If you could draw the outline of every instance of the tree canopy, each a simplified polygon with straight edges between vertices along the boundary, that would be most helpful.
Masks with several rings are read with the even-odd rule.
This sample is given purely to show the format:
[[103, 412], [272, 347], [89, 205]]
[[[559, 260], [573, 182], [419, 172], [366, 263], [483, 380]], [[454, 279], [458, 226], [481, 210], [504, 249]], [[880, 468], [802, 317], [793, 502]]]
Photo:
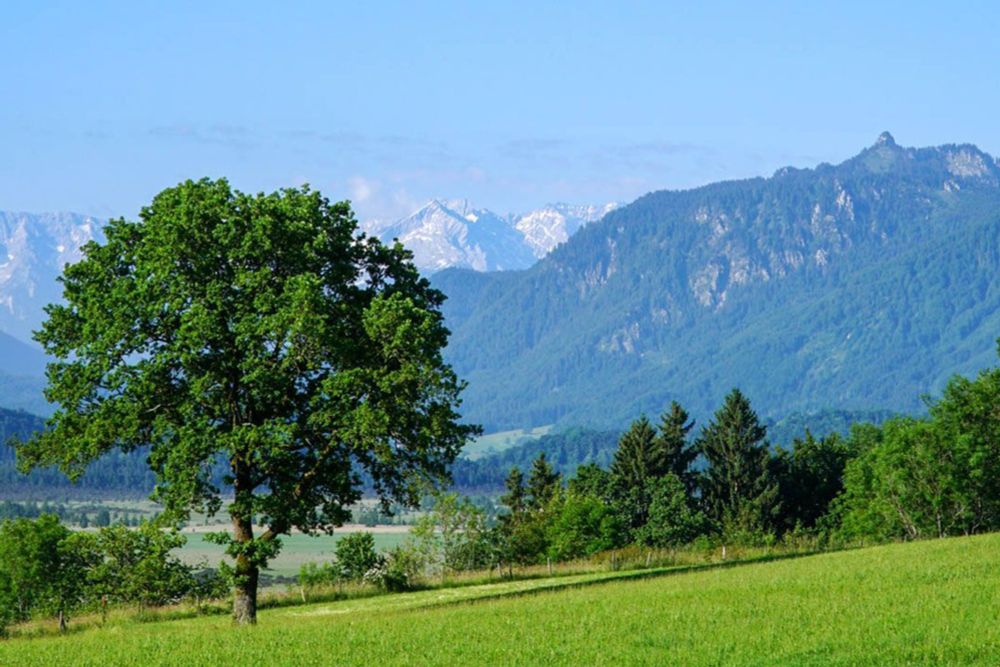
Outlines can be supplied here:
[[359, 233], [348, 202], [333, 203], [306, 187], [250, 196], [232, 189], [226, 180], [188, 181], [158, 194], [136, 221], [112, 220], [105, 229], [106, 243], [87, 243], [82, 261], [67, 267], [62, 279], [66, 304], [47, 307], [47, 320], [35, 337], [56, 360], [48, 366], [46, 398], [58, 406], [47, 427], [18, 449], [23, 469], [55, 464], [73, 478], [105, 452], [149, 447], [149, 463], [158, 480], [154, 495], [171, 519], [182, 520], [194, 509], [215, 512], [222, 506], [222, 488], [212, 480], [212, 468], [222, 459], [234, 498], [228, 507], [234, 529], [224, 540], [236, 562], [235, 618], [242, 623], [255, 621], [258, 570], [281, 548], [277, 537], [295, 528], [303, 531], [330, 530], [348, 518], [346, 507], [359, 499], [362, 470], [383, 502], [415, 503], [423, 477], [438, 481], [475, 428], [458, 423], [462, 384], [440, 355], [449, 335], [439, 310], [444, 298], [413, 267], [410, 254], [399, 245], [388, 247]]

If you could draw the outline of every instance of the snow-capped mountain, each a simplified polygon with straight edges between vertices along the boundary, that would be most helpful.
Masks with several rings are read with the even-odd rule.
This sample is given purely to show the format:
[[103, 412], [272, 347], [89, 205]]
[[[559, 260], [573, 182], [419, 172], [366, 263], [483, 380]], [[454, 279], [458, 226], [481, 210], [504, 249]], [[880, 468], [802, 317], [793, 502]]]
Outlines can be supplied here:
[[585, 224], [599, 219], [618, 206], [612, 203], [601, 206], [573, 206], [565, 204], [554, 204], [523, 214], [500, 215], [486, 209], [475, 208], [466, 200], [433, 200], [408, 217], [391, 223], [373, 221], [362, 223], [363, 230], [388, 242], [397, 239], [414, 253], [414, 261], [420, 269], [431, 272], [452, 267], [470, 268], [479, 271], [510, 270], [526, 268], [571, 236]]
[[[586, 223], [599, 219], [617, 205], [591, 206], [550, 205], [521, 215], [499, 215], [491, 211], [474, 207], [466, 200], [434, 200], [404, 219], [389, 223], [369, 222], [361, 224], [365, 231], [387, 241], [397, 238], [414, 253], [416, 263], [424, 271], [431, 272], [450, 267], [463, 267], [481, 271], [525, 269], [571, 236]], [[44, 318], [43, 307], [61, 298], [61, 286], [56, 282], [65, 264], [80, 260], [80, 247], [92, 239], [101, 238], [102, 221], [92, 217], [70, 213], [29, 214], [0, 211], [0, 331], [26, 342]]]
[[514, 223], [516, 228], [523, 236], [525, 241], [531, 248], [535, 258], [543, 257], [560, 244], [566, 241], [585, 224], [600, 219], [620, 205], [616, 203], [610, 203], [603, 205], [589, 205], [577, 206], [559, 203], [549, 205], [519, 216]]
[[531, 264], [534, 257], [519, 231], [507, 220], [485, 209], [475, 209], [465, 201], [447, 201], [433, 200], [406, 218], [389, 224], [367, 223], [363, 225], [367, 232], [387, 241], [397, 238], [414, 253], [415, 262], [421, 270], [432, 271], [458, 266], [484, 271], [522, 268]]
[[99, 236], [102, 222], [92, 217], [69, 213], [36, 214], [4, 212], [0, 211], [0, 330], [23, 340], [30, 340], [32, 331], [43, 320], [43, 306], [60, 298], [62, 289], [55, 278], [61, 274], [64, 264], [79, 261], [81, 245]]

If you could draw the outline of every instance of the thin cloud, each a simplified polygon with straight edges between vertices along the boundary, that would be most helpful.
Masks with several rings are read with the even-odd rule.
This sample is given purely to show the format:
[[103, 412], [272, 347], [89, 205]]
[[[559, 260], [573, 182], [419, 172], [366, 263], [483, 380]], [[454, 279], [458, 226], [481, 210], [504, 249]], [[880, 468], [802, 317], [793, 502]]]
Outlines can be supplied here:
[[251, 133], [246, 127], [222, 124], [215, 124], [203, 127], [197, 125], [178, 123], [150, 128], [148, 134], [156, 138], [168, 140], [180, 140], [209, 145], [219, 145], [233, 148], [244, 149], [254, 146], [257, 142], [252, 138]]

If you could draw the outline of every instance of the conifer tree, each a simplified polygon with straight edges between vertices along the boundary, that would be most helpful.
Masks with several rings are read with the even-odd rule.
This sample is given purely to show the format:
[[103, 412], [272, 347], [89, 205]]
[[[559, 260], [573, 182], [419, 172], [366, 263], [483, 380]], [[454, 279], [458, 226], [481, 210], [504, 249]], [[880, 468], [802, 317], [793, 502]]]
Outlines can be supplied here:
[[688, 441], [688, 435], [694, 426], [694, 421], [689, 419], [689, 415], [679, 403], [673, 400], [669, 410], [662, 415], [656, 446], [656, 457], [654, 463], [654, 474], [659, 478], [671, 472], [679, 478], [689, 494], [693, 492], [695, 484], [695, 477], [690, 469], [697, 455], [697, 451]]
[[527, 484], [527, 490], [529, 497], [529, 508], [538, 509], [544, 507], [555, 494], [560, 485], [560, 476], [546, 459], [545, 453], [541, 452], [533, 463]]
[[617, 487], [623, 489], [641, 487], [647, 478], [655, 476], [658, 458], [657, 453], [657, 433], [645, 416], [640, 416], [621, 437], [611, 465], [611, 473]]
[[644, 526], [648, 518], [650, 482], [655, 479], [655, 469], [657, 457], [657, 434], [647, 418], [642, 416], [622, 435], [611, 465], [611, 474], [613, 493], [621, 517], [632, 531]]
[[523, 474], [519, 467], [512, 467], [505, 481], [506, 493], [500, 497], [500, 502], [508, 507], [512, 516], [516, 516], [524, 512], [526, 508], [526, 492], [524, 486]]
[[702, 483], [702, 497], [706, 511], [725, 533], [751, 534], [766, 531], [770, 528], [771, 516], [776, 504], [777, 486], [771, 478], [768, 468], [769, 452], [765, 441], [766, 431], [747, 399], [739, 389], [733, 389], [700, 436], [697, 442], [698, 451], [705, 456], [708, 464]]

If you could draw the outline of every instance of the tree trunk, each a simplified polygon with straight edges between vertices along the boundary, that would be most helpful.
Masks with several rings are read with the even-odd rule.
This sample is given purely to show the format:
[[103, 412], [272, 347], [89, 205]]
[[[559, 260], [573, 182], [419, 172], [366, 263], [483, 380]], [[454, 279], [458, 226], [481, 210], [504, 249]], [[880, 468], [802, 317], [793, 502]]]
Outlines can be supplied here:
[[257, 616], [257, 591], [259, 572], [257, 566], [248, 564], [241, 568], [240, 560], [247, 560], [241, 556], [237, 561], [236, 574], [237, 578], [234, 590], [233, 613], [233, 621], [240, 625], [251, 625], [256, 624]]
[[[243, 625], [251, 625], [256, 624], [257, 616], [257, 594], [259, 575], [259, 567], [248, 555], [242, 553], [236, 557], [233, 608], [233, 619], [236, 624]], [[250, 518], [233, 516], [234, 541], [246, 544], [253, 540], [252, 522]]]
[[59, 630], [62, 634], [67, 630], [67, 626], [66, 619], [64, 611], [61, 608], [58, 613], [58, 621]]

